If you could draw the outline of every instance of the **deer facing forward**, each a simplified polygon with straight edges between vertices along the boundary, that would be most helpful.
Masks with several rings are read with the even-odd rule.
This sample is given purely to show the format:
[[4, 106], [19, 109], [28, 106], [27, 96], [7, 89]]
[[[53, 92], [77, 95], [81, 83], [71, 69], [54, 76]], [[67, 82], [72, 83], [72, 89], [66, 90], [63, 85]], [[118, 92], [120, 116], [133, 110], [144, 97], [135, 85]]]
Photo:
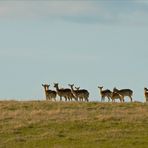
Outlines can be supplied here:
[[46, 100], [50, 100], [51, 102], [52, 98], [55, 102], [56, 100], [56, 95], [57, 95], [56, 91], [53, 90], [49, 90], [49, 86], [51, 85], [46, 84], [42, 84], [42, 85], [44, 88], [46, 99]]
[[100, 89], [101, 101], [101, 102], [105, 101], [105, 97], [109, 98], [108, 99], [108, 102], [110, 102], [112, 92], [108, 89], [104, 90], [102, 90], [103, 88], [103, 86], [100, 87], [100, 86], [97, 87]]

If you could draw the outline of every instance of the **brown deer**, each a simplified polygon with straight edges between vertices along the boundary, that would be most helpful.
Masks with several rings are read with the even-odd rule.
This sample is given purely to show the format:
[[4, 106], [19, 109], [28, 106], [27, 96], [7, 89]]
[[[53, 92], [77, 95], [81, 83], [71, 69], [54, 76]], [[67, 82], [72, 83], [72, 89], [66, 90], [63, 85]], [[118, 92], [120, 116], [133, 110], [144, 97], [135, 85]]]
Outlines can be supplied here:
[[103, 88], [103, 86], [100, 87], [100, 86], [97, 87], [100, 89], [101, 101], [101, 102], [105, 101], [105, 97], [109, 98], [108, 99], [108, 102], [110, 102], [112, 92], [108, 89], [104, 90], [102, 90]]
[[75, 97], [77, 101], [79, 98], [80, 101], [84, 101], [83, 100], [88, 102], [89, 101], [88, 97], [89, 99], [89, 92], [87, 90], [78, 88], [79, 89], [75, 90], [73, 88], [74, 84], [70, 85], [69, 83], [70, 88], [71, 86], [71, 91]]
[[56, 95], [57, 95], [56, 91], [52, 90], [49, 90], [49, 86], [51, 85], [46, 84], [42, 84], [42, 85], [44, 88], [46, 99], [47, 100], [52, 100], [52, 98], [55, 102], [56, 100]]
[[144, 91], [145, 101], [148, 102], [148, 90], [145, 86]]
[[67, 84], [70, 86], [72, 94], [73, 94], [76, 101], [78, 101], [79, 96], [80, 96], [78, 91], [73, 89], [74, 84], [70, 85], [72, 84]]
[[116, 92], [112, 92], [111, 95], [112, 102], [115, 102], [115, 99], [119, 99], [121, 101], [119, 102], [124, 102], [124, 100], [123, 96]]
[[113, 92], [119, 93], [122, 97], [123, 95], [123, 98], [127, 96], [127, 97], [131, 98], [130, 99], [132, 103], [132, 99], [133, 91], [130, 89], [123, 89], [119, 90], [115, 87], [114, 86]]
[[64, 97], [66, 102], [68, 99], [69, 101], [72, 100], [73, 96], [74, 97], [72, 93], [71, 94], [71, 90], [67, 88], [68, 89], [61, 88], [63, 89], [59, 89], [58, 83], [54, 83], [54, 88], [55, 86], [58, 96], [59, 94], [60, 100], [61, 101], [62, 101], [62, 97]]

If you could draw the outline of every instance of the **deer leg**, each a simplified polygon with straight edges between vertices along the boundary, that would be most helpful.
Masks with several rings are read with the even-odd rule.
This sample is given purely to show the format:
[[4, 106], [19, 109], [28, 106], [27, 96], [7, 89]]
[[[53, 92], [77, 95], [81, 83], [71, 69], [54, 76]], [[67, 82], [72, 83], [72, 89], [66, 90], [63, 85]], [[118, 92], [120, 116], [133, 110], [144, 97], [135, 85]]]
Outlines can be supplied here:
[[75, 101], [78, 101], [78, 98], [75, 98]]
[[66, 102], [67, 100], [66, 96], [65, 98], [64, 96], [65, 100]]
[[72, 101], [72, 98], [70, 96], [69, 101]]
[[105, 101], [104, 100], [103, 96], [101, 99], [101, 102]]
[[120, 102], [122, 102], [122, 98], [120, 98]]
[[148, 102], [148, 97], [146, 97], [146, 102]]
[[103, 102], [102, 98], [101, 97], [101, 102]]
[[108, 102], [110, 102], [110, 97], [108, 97]]
[[86, 98], [86, 101], [89, 102], [89, 100], [90, 99]]
[[72, 97], [70, 97], [70, 100], [73, 101]]
[[47, 100], [50, 100], [50, 96], [49, 97], [48, 95]]
[[70, 98], [68, 96], [66, 101], [70, 101]]
[[132, 101], [132, 97], [130, 95], [131, 103]]

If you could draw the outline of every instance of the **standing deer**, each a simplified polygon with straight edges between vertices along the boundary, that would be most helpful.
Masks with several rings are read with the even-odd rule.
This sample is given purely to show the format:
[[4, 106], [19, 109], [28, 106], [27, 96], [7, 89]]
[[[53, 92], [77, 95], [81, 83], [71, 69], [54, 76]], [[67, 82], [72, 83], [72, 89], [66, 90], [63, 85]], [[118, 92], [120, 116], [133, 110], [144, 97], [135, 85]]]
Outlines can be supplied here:
[[67, 84], [70, 86], [72, 94], [73, 94], [76, 101], [78, 101], [79, 95], [78, 91], [77, 90], [79, 89], [75, 90], [73, 88], [74, 84], [70, 85], [72, 84]]
[[85, 100], [86, 101], [88, 102], [89, 101], [88, 97], [89, 99], [89, 92], [87, 90], [78, 88], [79, 89], [75, 90], [73, 88], [74, 84], [70, 85], [69, 83], [70, 88], [71, 86], [71, 91], [75, 97], [77, 101], [79, 99], [81, 101]]
[[148, 102], [148, 90], [145, 86], [144, 91], [145, 101]]
[[119, 102], [124, 102], [124, 100], [123, 96], [116, 92], [112, 92], [111, 95], [112, 102], [115, 102], [115, 99], [119, 99], [121, 101]]
[[130, 99], [132, 103], [132, 99], [133, 91], [130, 89], [123, 89], [119, 90], [115, 87], [114, 86], [113, 92], [119, 93], [122, 97], [123, 95], [123, 98], [127, 96], [127, 97], [131, 98]]
[[105, 97], [109, 98], [108, 99], [108, 102], [110, 102], [112, 92], [108, 89], [104, 90], [101, 89], [103, 89], [103, 85], [102, 87], [98, 86], [99, 90], [100, 88], [101, 101], [101, 102], [105, 101]]
[[51, 85], [47, 85], [47, 92], [51, 99], [51, 100], [54, 99], [52, 100], [56, 101], [56, 97], [57, 95], [56, 91], [52, 90], [49, 89], [49, 86]]
[[58, 96], [59, 94], [60, 100], [61, 101], [62, 101], [62, 97], [66, 98], [65, 99], [66, 102], [68, 98], [69, 101], [72, 100], [73, 96], [74, 97], [72, 93], [71, 94], [71, 90], [67, 88], [68, 89], [61, 88], [63, 89], [59, 89], [58, 83], [55, 83], [54, 86], [56, 89]]
[[46, 84], [42, 84], [42, 85], [44, 88], [45, 92], [46, 100], [50, 100], [54, 99], [55, 102], [56, 100], [56, 95], [57, 95], [56, 91], [52, 90], [49, 90], [49, 86], [51, 85]]

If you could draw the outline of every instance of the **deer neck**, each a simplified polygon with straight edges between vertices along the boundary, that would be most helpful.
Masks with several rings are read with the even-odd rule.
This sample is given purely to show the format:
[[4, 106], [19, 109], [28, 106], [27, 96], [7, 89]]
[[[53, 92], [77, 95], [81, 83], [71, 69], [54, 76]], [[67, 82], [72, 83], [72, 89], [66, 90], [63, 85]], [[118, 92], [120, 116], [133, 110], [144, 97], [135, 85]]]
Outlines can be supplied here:
[[59, 92], [59, 88], [57, 84], [56, 88], [57, 92]]

